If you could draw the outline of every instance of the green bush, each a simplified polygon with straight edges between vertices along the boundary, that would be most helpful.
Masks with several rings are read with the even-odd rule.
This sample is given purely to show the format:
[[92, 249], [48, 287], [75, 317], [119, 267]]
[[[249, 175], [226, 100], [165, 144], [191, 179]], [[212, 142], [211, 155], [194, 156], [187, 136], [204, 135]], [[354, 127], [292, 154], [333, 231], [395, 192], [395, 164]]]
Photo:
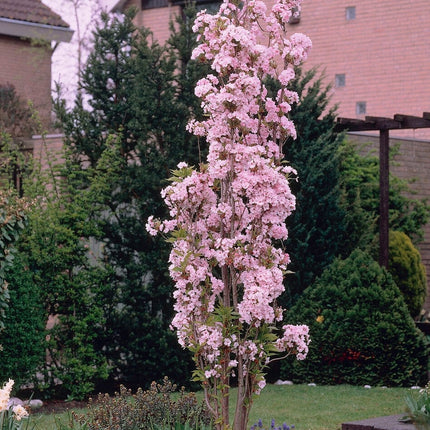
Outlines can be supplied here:
[[122, 385], [119, 392], [112, 397], [107, 394], [99, 394], [95, 401], [90, 400], [88, 410], [85, 414], [73, 414], [70, 418], [68, 425], [58, 423], [57, 425], [61, 430], [74, 429], [98, 430], [102, 429], [107, 430], [207, 430], [212, 428], [210, 415], [203, 403], [198, 403], [194, 393], [185, 393], [184, 389], [172, 396], [176, 390], [176, 385], [174, 385], [165, 377], [162, 384], [152, 383], [150, 389], [145, 391], [139, 388], [134, 396], [131, 392]]
[[45, 327], [45, 314], [39, 289], [33, 281], [31, 272], [24, 265], [18, 254], [13, 261], [13, 266], [8, 271], [8, 275], [10, 300], [5, 315], [5, 328], [1, 335], [0, 340], [3, 349], [0, 353], [1, 364], [0, 369], [0, 381], [6, 381], [10, 378], [14, 379], [16, 386], [28, 381], [33, 375], [36, 368], [44, 363], [45, 355], [44, 343]]
[[370, 255], [360, 250], [356, 250], [345, 260], [338, 259], [325, 271], [315, 284], [306, 289], [303, 295], [289, 313], [289, 321], [309, 325], [310, 329], [311, 341], [308, 358], [301, 362], [285, 361], [281, 368], [281, 377], [301, 382], [313, 382], [325, 384], [349, 383], [355, 385], [415, 385], [425, 383], [427, 367], [427, 347], [424, 337], [415, 326], [398, 288], [390, 275], [373, 260]]
[[420, 253], [413, 244], [411, 240], [405, 233], [398, 231], [391, 231], [389, 241], [389, 271], [400, 290], [407, 306], [412, 317], [417, 317], [419, 314], [425, 301], [427, 286], [425, 267], [422, 263]]

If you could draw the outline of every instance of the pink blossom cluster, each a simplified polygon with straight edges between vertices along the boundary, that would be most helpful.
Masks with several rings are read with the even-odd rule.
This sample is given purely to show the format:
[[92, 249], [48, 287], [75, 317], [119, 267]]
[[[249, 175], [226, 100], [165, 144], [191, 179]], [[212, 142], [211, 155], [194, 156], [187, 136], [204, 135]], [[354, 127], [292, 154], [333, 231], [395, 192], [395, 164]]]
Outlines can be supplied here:
[[309, 331], [308, 326], [304, 325], [283, 325], [284, 336], [276, 341], [276, 345], [279, 351], [287, 351], [294, 352], [298, 360], [302, 360], [306, 358], [308, 351], [308, 346], [310, 342]]
[[[221, 377], [222, 373], [240, 367], [243, 376], [268, 362], [268, 347], [255, 334], [262, 326], [272, 326], [282, 320], [282, 309], [276, 306], [276, 299], [284, 291], [283, 274], [289, 261], [289, 255], [274, 245], [274, 241], [285, 240], [288, 235], [285, 220], [295, 208], [295, 199], [288, 184], [295, 171], [281, 162], [283, 145], [288, 137], [296, 137], [295, 127], [288, 115], [292, 103], [297, 102], [297, 94], [285, 88], [295, 75], [293, 67], [305, 59], [312, 43], [303, 34], [294, 34], [288, 39], [285, 35], [285, 24], [295, 8], [299, 7], [300, 0], [280, 0], [268, 11], [263, 1], [247, 0], [237, 3], [224, 0], [218, 14], [199, 13], [193, 28], [199, 34], [200, 43], [193, 53], [193, 59], [210, 62], [214, 72], [198, 82], [195, 92], [201, 99], [205, 115], [205, 121], [190, 121], [188, 130], [206, 138], [209, 144], [208, 162], [197, 171], [181, 162], [174, 174], [172, 184], [163, 190], [163, 196], [170, 212], [171, 219], [164, 221], [149, 219], [146, 227], [151, 234], [171, 232], [175, 239], [170, 257], [170, 273], [175, 283], [175, 316], [171, 325], [177, 330], [180, 344], [197, 351], [198, 361], [206, 379]], [[309, 337], [304, 326], [284, 326], [284, 335], [271, 344], [279, 350], [295, 353], [302, 359], [306, 354]], [[262, 80], [268, 75], [280, 81], [280, 90], [271, 98]], [[264, 387], [264, 377], [254, 379], [254, 393]], [[220, 306], [231, 310], [230, 319], [216, 312]]]

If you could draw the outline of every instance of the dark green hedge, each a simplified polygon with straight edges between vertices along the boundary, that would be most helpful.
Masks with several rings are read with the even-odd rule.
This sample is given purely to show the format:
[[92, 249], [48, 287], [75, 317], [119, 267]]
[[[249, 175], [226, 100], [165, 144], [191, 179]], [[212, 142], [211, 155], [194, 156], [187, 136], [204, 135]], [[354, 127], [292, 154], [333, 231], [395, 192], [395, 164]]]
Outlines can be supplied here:
[[310, 328], [311, 342], [308, 358], [302, 362], [294, 361], [285, 361], [281, 368], [281, 378], [299, 382], [314, 382], [324, 384], [333, 384], [346, 383], [356, 385], [371, 384], [369, 385], [407, 386], [426, 383], [427, 372], [427, 346], [424, 337], [415, 326], [399, 290], [391, 276], [383, 269], [366, 253], [356, 249], [346, 260], [336, 260], [313, 285], [309, 287], [289, 313], [288, 320], [297, 323], [308, 324]]
[[10, 299], [6, 313], [5, 328], [0, 337], [2, 348], [0, 352], [0, 384], [10, 378], [15, 380], [15, 388], [19, 387], [21, 383], [31, 380], [37, 367], [43, 365], [45, 358], [45, 314], [38, 286], [33, 283], [32, 275], [20, 258], [16, 256], [12, 267], [8, 272], [7, 276]]

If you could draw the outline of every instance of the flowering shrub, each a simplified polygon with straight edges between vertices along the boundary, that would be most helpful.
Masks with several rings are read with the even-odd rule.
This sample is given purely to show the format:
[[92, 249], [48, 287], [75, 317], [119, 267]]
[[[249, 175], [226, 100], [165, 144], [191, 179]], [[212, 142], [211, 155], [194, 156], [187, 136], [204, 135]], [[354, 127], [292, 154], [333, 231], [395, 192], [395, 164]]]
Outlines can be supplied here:
[[153, 382], [150, 389], [146, 391], [139, 389], [136, 394], [132, 395], [131, 391], [121, 385], [120, 392], [112, 396], [105, 394], [99, 394], [96, 400], [90, 400], [86, 414], [72, 414], [68, 424], [58, 422], [57, 426], [61, 430], [83, 429], [88, 430], [133, 430], [137, 429], [154, 430], [171, 430], [175, 429], [194, 430], [200, 430], [211, 429], [211, 417], [204, 404], [198, 402], [194, 393], [185, 393], [183, 389], [173, 399], [172, 394], [176, 391], [176, 387], [165, 377], [162, 385]]
[[[176, 314], [171, 325], [177, 330], [179, 343], [193, 352], [197, 368], [194, 377], [202, 382], [207, 404], [214, 417], [218, 429], [229, 428], [229, 388], [231, 375], [237, 375], [238, 384], [237, 399], [233, 428], [243, 430], [246, 426], [253, 395], [258, 394], [265, 385], [263, 370], [275, 352], [295, 353], [298, 359], [306, 358], [309, 336], [307, 326], [284, 325], [280, 335], [274, 326], [283, 319], [283, 310], [276, 305], [276, 300], [283, 291], [283, 275], [290, 257], [273, 243], [287, 238], [285, 219], [295, 207], [295, 197], [290, 193], [289, 181], [295, 170], [282, 162], [282, 148], [287, 138], [295, 138], [295, 128], [287, 115], [298, 95], [285, 88], [294, 75], [293, 67], [306, 58], [311, 42], [304, 34], [293, 34], [289, 39], [284, 36], [285, 25], [292, 14], [292, 9], [300, 6], [300, 0], [278, 0], [267, 14], [265, 3], [258, 0], [232, 1], [225, 0], [216, 15], [198, 13], [194, 26], [200, 42], [193, 54], [193, 58], [210, 63], [214, 73], [198, 81], [195, 93], [200, 98], [207, 119], [200, 122], [192, 120], [187, 129], [198, 136], [205, 136], [209, 144], [208, 162], [196, 170], [181, 162], [173, 173], [172, 182], [162, 193], [172, 218], [162, 221], [150, 217], [146, 227], [151, 234], [171, 233], [173, 246], [170, 256], [170, 273], [176, 285], [174, 296]], [[275, 98], [270, 98], [262, 79], [268, 76], [278, 80], [281, 86]]]
[[24, 407], [20, 405], [16, 405], [11, 407], [8, 406], [10, 395], [14, 382], [11, 378], [9, 381], [2, 386], [4, 387], [0, 389], [0, 430], [20, 430], [24, 428], [24, 423], [28, 428], [28, 421], [23, 419], [28, 417], [28, 413]]
[[[284, 422], [281, 426], [277, 426], [275, 425], [275, 421], [273, 418], [271, 421], [270, 429], [277, 430], [291, 430], [295, 429], [295, 426], [293, 425], [288, 425]], [[264, 430], [263, 422], [260, 418], [259, 421], [250, 428], [250, 430], [256, 430], [260, 429]]]

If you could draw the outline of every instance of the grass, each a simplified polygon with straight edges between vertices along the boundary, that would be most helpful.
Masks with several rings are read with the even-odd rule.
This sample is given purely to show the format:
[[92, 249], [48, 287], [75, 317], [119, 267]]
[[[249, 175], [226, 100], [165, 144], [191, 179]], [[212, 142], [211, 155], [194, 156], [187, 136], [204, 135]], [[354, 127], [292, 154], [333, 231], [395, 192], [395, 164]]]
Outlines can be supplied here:
[[255, 402], [251, 411], [250, 425], [260, 418], [267, 425], [273, 417], [279, 426], [284, 422], [290, 425], [294, 424], [297, 430], [339, 430], [343, 422], [352, 421], [386, 415], [401, 414], [405, 412], [405, 396], [408, 389], [402, 388], [374, 388], [370, 389], [345, 385], [335, 386], [322, 386], [310, 387], [306, 385], [280, 386], [271, 385], [264, 389], [261, 396]]
[[[401, 414], [405, 412], [405, 395], [409, 390], [405, 388], [373, 388], [369, 389], [345, 385], [335, 386], [322, 386], [310, 387], [306, 385], [279, 386], [273, 385], [268, 385], [254, 402], [251, 412], [249, 427], [261, 418], [266, 427], [270, 426], [271, 419], [275, 419], [276, 424], [281, 426], [283, 422], [295, 425], [296, 430], [339, 430], [343, 422], [351, 421], [386, 415]], [[56, 430], [54, 415], [34, 415], [35, 430]], [[68, 413], [64, 412], [55, 416], [62, 421], [66, 423]], [[232, 400], [236, 391], [232, 390]]]

